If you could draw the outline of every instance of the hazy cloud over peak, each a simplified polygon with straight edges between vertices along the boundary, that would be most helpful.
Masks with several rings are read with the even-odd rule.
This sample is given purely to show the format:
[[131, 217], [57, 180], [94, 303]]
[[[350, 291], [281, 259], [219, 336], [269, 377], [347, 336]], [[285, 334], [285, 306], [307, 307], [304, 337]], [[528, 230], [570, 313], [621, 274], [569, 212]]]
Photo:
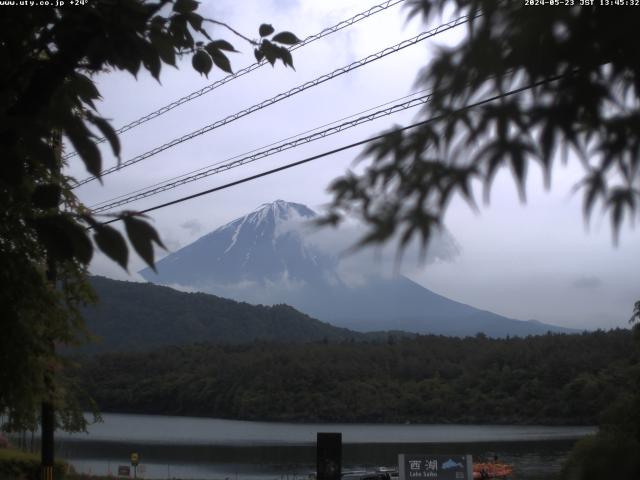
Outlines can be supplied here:
[[573, 281], [572, 284], [573, 287], [581, 289], [592, 289], [599, 288], [602, 284], [601, 279], [595, 276], [581, 276]]
[[191, 235], [196, 235], [200, 233], [202, 231], [203, 227], [201, 223], [198, 220], [194, 219], [190, 219], [180, 224], [180, 227], [187, 230]]

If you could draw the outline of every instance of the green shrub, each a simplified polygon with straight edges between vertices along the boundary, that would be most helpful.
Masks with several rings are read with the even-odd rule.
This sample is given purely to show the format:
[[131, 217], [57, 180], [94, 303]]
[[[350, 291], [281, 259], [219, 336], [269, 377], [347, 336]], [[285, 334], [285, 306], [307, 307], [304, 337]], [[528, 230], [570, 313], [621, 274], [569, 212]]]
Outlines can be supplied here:
[[[40, 458], [37, 454], [32, 454], [12, 449], [0, 449], [0, 480], [41, 480], [40, 465]], [[65, 462], [57, 461], [54, 467], [54, 480], [63, 480], [68, 467]]]
[[576, 443], [563, 468], [561, 476], [562, 480], [602, 480], [606, 479], [625, 480], [635, 480], [640, 479], [640, 443], [632, 437], [601, 432], [585, 438]]

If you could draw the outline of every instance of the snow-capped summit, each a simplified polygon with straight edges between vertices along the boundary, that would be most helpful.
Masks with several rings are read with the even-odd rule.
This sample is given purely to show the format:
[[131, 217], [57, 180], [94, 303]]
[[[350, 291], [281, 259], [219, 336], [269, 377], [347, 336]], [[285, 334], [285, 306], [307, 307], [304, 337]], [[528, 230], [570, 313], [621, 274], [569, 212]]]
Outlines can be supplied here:
[[156, 282], [189, 286], [209, 291], [240, 284], [273, 284], [280, 282], [313, 284], [324, 281], [334, 267], [333, 260], [303, 240], [305, 230], [310, 228], [310, 221], [318, 215], [305, 205], [278, 200], [260, 206], [255, 210], [219, 228], [157, 262], [158, 277], [149, 268], [140, 272], [146, 279]]
[[312, 219], [318, 215], [308, 207], [302, 204], [284, 201], [280, 199], [270, 203], [264, 203], [246, 216], [249, 217], [256, 218], [256, 221], [261, 220], [271, 215], [281, 220], [308, 219]]
[[314, 211], [302, 204], [288, 202], [281, 200], [277, 200], [271, 203], [265, 203], [250, 213], [217, 229], [209, 235], [213, 236], [233, 231], [231, 240], [224, 253], [226, 253], [236, 246], [237, 239], [248, 232], [261, 238], [267, 237], [272, 239], [272, 246], [277, 238], [285, 234], [298, 234], [307, 227], [310, 221], [318, 215]]

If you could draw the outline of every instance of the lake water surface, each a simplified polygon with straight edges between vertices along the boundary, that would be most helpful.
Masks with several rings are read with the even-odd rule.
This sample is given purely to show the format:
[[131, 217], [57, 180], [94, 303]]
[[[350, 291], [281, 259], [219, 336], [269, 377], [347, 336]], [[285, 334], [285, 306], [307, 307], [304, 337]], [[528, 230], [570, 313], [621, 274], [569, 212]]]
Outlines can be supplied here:
[[130, 453], [139, 452], [144, 478], [233, 479], [285, 479], [292, 480], [305, 477], [315, 469], [315, 444], [317, 432], [341, 432], [343, 440], [343, 470], [354, 470], [379, 466], [396, 466], [398, 453], [469, 453], [479, 457], [492, 457], [496, 453], [501, 460], [515, 464], [518, 479], [547, 479], [557, 473], [563, 460], [577, 439], [596, 430], [592, 427], [442, 425], [336, 424], [299, 424], [237, 421], [200, 418], [139, 415], [103, 414], [104, 423], [89, 426], [89, 434], [57, 433], [59, 457], [68, 459], [79, 471], [99, 474], [116, 473], [118, 465], [127, 465]]

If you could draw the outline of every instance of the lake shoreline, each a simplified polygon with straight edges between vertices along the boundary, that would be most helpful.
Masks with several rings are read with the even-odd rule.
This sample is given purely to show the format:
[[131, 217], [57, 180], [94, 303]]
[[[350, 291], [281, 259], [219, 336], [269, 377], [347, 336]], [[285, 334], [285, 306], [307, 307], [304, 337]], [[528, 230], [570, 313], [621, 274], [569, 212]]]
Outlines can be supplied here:
[[[241, 444], [249, 442], [255, 444], [289, 444], [314, 443], [316, 431], [343, 431], [343, 443], [424, 443], [496, 441], [502, 439], [507, 441], [528, 440], [573, 439], [597, 432], [596, 426], [514, 425], [461, 424], [434, 423], [430, 424], [348, 423], [259, 422], [255, 421], [222, 419], [218, 418], [112, 413], [104, 413], [104, 423], [95, 423], [88, 426], [89, 435], [94, 440], [154, 441], [154, 432], [162, 431], [164, 442], [218, 444]], [[59, 432], [59, 438], [87, 438], [87, 434]]]
[[[207, 420], [218, 420], [244, 422], [252, 422], [273, 424], [312, 425], [334, 424], [357, 425], [403, 426], [408, 425], [439, 425], [443, 426], [452, 425], [497, 427], [504, 426], [541, 427], [596, 428], [595, 424], [583, 423], [570, 423], [557, 421], [539, 422], [535, 423], [511, 421], [511, 418], [495, 422], [453, 421], [423, 422], [401, 421], [395, 422], [370, 420], [366, 421], [361, 421], [345, 419], [328, 419], [320, 420], [316, 418], [275, 418], [269, 417], [263, 418], [213, 417], [199, 414], [163, 413], [153, 413], [122, 409], [117, 411], [107, 410], [101, 411], [100, 414], [119, 415], [130, 415], [154, 417], [181, 418], [195, 418]], [[84, 415], [92, 415], [86, 411]]]

